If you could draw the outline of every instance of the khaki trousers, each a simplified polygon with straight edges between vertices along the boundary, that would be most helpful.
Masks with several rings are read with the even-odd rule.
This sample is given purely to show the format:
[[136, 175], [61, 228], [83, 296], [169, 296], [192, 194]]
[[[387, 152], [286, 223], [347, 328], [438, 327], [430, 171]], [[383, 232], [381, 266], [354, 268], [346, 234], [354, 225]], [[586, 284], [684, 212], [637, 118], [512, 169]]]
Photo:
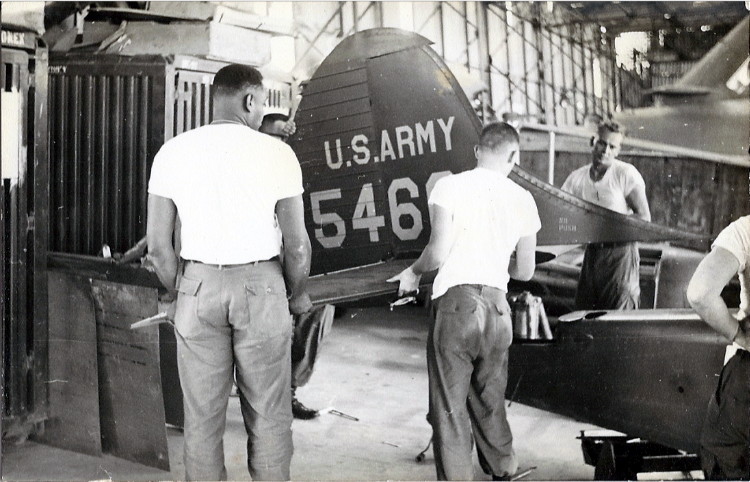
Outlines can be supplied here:
[[291, 374], [290, 361], [292, 324], [281, 267], [277, 260], [233, 267], [218, 267], [188, 261], [179, 283], [175, 320], [179, 374], [184, 398], [184, 455], [187, 480], [224, 480], [227, 476], [224, 461], [223, 438], [228, 400], [235, 371], [244, 423], [248, 436], [247, 446], [248, 470], [254, 480], [289, 480], [292, 452]]

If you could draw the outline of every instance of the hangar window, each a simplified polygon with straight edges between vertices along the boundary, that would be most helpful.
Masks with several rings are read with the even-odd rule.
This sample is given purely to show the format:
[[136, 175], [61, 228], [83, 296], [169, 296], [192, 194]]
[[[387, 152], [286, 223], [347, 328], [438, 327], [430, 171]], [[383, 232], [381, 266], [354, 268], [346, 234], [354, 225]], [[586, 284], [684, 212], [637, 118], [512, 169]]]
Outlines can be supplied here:
[[750, 57], [748, 57], [737, 70], [728, 80], [726, 84], [728, 88], [739, 94], [747, 93], [750, 82]]

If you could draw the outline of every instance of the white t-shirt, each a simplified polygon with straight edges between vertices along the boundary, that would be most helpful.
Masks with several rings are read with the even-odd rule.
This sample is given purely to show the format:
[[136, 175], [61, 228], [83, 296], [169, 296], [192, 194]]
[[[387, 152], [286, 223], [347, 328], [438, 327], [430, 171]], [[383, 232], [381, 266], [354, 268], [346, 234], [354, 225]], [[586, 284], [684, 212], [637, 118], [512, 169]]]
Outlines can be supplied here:
[[596, 182], [592, 180], [589, 173], [591, 164], [579, 168], [572, 172], [563, 184], [561, 189], [583, 199], [614, 211], [628, 215], [633, 213], [632, 209], [627, 205], [626, 198], [637, 185], [645, 187], [645, 183], [641, 175], [635, 167], [628, 163], [615, 159], [600, 180]]
[[232, 124], [215, 124], [201, 127], [181, 134], [165, 143], [154, 158], [149, 185], [149, 193], [171, 199], [175, 204], [181, 220], [181, 256], [185, 259], [214, 264], [239, 264], [268, 259], [280, 254], [280, 245], [275, 216], [275, 207], [278, 200], [299, 195], [303, 192], [301, 169], [293, 150], [281, 141], [245, 126]]
[[737, 315], [738, 319], [742, 319], [750, 314], [750, 215], [740, 218], [729, 225], [718, 235], [712, 246], [724, 248], [735, 256], [739, 262], [739, 268], [738, 275], [740, 283], [740, 309]]
[[428, 202], [446, 210], [452, 217], [452, 226], [449, 234], [451, 248], [433, 283], [433, 298], [439, 297], [451, 287], [462, 284], [480, 284], [494, 287], [507, 291], [509, 259], [520, 238], [534, 234], [542, 227], [535, 202], [530, 193], [501, 174], [485, 168], [478, 167], [472, 170], [442, 178], [435, 185]]

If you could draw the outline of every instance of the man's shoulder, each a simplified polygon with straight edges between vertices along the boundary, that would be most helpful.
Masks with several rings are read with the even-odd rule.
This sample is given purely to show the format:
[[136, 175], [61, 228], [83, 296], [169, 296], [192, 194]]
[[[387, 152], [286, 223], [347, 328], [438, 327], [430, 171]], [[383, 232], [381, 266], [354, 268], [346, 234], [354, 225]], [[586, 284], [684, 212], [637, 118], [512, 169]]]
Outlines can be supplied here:
[[614, 159], [612, 165], [617, 171], [627, 174], [640, 174], [637, 168], [632, 164], [628, 162], [618, 159]]
[[458, 173], [450, 173], [446, 175], [441, 177], [437, 180], [436, 185], [439, 184], [444, 187], [447, 186], [453, 186], [465, 183], [470, 181], [471, 175], [470, 177], [471, 170], [467, 171], [463, 171]]
[[589, 171], [591, 168], [591, 163], [585, 165], [575, 169], [566, 177], [566, 182], [576, 180], [583, 179], [587, 176]]
[[729, 229], [744, 233], [750, 237], [750, 215], [740, 217], [740, 218], [731, 223], [724, 229]]
[[160, 149], [163, 151], [167, 151], [173, 149], [179, 149], [192, 144], [202, 137], [205, 126], [201, 126], [178, 134], [165, 142]]

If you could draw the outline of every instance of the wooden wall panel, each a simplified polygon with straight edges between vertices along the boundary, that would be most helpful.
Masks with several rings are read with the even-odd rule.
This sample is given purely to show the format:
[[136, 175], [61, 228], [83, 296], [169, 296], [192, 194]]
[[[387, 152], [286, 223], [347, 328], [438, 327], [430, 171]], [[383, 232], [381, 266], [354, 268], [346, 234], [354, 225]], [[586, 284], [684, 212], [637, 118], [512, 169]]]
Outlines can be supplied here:
[[92, 291], [96, 312], [97, 347], [99, 363], [99, 399], [103, 450], [116, 456], [169, 471], [169, 459], [165, 423], [165, 412], [162, 393], [159, 357], [158, 326], [130, 331], [130, 323], [157, 314], [157, 289], [93, 280]]
[[44, 434], [37, 438], [41, 442], [57, 447], [100, 457], [102, 450], [100, 428], [97, 369], [96, 321], [88, 278], [50, 270], [48, 274], [49, 318], [49, 376], [46, 382], [49, 388], [49, 417], [45, 422]]

